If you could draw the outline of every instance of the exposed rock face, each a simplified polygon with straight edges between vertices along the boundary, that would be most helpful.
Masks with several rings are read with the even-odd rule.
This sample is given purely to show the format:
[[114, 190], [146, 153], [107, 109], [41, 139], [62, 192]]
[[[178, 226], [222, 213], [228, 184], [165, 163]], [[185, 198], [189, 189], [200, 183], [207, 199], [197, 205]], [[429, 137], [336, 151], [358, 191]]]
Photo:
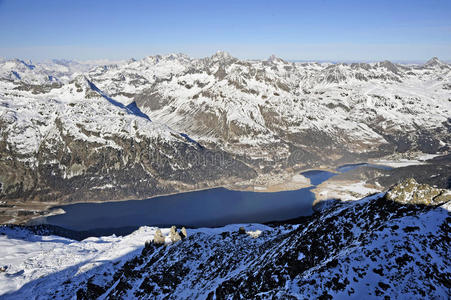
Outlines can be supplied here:
[[442, 204], [451, 200], [451, 194], [450, 190], [438, 189], [425, 184], [419, 184], [412, 178], [410, 178], [396, 185], [389, 190], [386, 195], [387, 199], [398, 202], [402, 204], [421, 205], [438, 205]]
[[180, 234], [181, 238], [184, 239], [188, 237], [188, 235], [185, 227], [182, 227]]
[[153, 241], [154, 244], [157, 245], [164, 245], [165, 243], [165, 238], [164, 238], [160, 229], [157, 229], [154, 236]]
[[172, 242], [176, 242], [181, 240], [182, 239], [175, 226], [172, 226], [170, 229], [170, 236], [169, 234], [171, 241]]

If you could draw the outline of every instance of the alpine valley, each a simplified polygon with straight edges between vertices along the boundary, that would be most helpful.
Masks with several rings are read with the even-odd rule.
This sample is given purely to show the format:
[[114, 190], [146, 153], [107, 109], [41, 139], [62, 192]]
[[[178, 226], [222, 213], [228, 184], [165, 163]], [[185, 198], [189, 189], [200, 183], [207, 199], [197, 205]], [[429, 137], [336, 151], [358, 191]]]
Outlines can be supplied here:
[[[54, 61], [37, 64], [20, 60], [4, 60], [0, 62], [0, 199], [61, 203], [88, 201], [139, 199], [161, 194], [219, 186], [234, 186], [238, 188], [260, 184], [265, 186], [286, 180], [282, 175], [313, 168], [328, 168], [347, 163], [367, 161], [401, 153], [447, 153], [451, 138], [451, 66], [434, 58], [422, 65], [401, 65], [386, 61], [374, 63], [310, 63], [288, 62], [274, 56], [265, 61], [239, 60], [224, 52], [217, 52], [212, 57], [193, 59], [181, 54], [150, 56], [137, 61], [133, 59], [115, 64], [95, 66], [69, 61]], [[445, 179], [440, 186], [445, 187], [450, 183]]]
[[[422, 64], [403, 64], [386, 61], [368, 63], [296, 62], [272, 56], [266, 60], [242, 60], [220, 51], [208, 58], [191, 58], [182, 54], [159, 55], [108, 63], [56, 60], [34, 63], [17, 59], [0, 59], [0, 235], [0, 299], [11, 299], [296, 299], [300, 298], [411, 299], [449, 299], [451, 286], [450, 235], [451, 165], [451, 65], [434, 58]], [[157, 224], [135, 228], [123, 236], [95, 234], [47, 224], [46, 219], [61, 213], [65, 206], [115, 204], [133, 200], [146, 201], [168, 199], [183, 192], [200, 193], [217, 187], [225, 195], [238, 195], [232, 192], [271, 194], [285, 212], [282, 194], [290, 191], [309, 196], [308, 213], [284, 220], [270, 219], [264, 224], [231, 224], [217, 228], [159, 229]], [[243, 197], [246, 211], [253, 212], [250, 198]], [[171, 210], [179, 213], [187, 208], [175, 205]]]

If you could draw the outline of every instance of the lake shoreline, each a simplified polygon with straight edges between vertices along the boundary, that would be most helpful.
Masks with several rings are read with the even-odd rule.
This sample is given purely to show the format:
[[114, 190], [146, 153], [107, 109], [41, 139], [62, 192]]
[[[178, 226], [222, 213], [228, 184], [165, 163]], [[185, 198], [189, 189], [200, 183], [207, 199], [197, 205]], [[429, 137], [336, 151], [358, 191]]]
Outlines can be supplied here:
[[302, 216], [311, 216], [314, 212], [316, 195], [312, 190], [333, 177], [361, 167], [366, 166], [383, 169], [388, 167], [377, 165], [372, 165], [364, 163], [340, 165], [333, 172], [317, 169], [312, 169], [291, 175], [290, 180], [282, 186], [276, 186], [279, 190], [288, 187], [294, 189], [276, 192], [269, 192], [270, 189], [259, 189], [257, 193], [254, 185], [251, 190], [247, 185], [245, 190], [230, 189], [230, 187], [213, 188], [174, 194], [166, 196], [154, 197], [143, 200], [130, 200], [126, 202], [113, 201], [98, 203], [79, 203], [55, 207], [66, 213], [36, 219], [32, 224], [46, 223], [77, 231], [83, 231], [104, 228], [139, 226], [171, 226], [171, 224], [182, 224], [189, 227], [215, 227], [238, 223], [263, 223], [298, 218]]
[[[11, 212], [3, 214], [1, 224], [41, 224], [40, 220], [50, 216], [65, 213], [61, 211], [57, 212], [54, 210], [68, 205], [82, 203], [90, 203], [123, 202], [133, 200], [146, 200], [165, 196], [169, 196], [218, 188], [223, 188], [235, 191], [249, 191], [257, 193], [269, 193], [276, 192], [293, 191], [314, 186], [308, 180], [296, 178], [302, 173], [314, 170], [332, 172], [340, 174], [337, 170], [340, 166], [360, 164], [384, 164], [398, 168], [407, 164], [412, 165], [425, 164], [428, 159], [439, 156], [446, 155], [445, 153], [430, 155], [426, 155], [420, 153], [408, 158], [398, 157], [387, 157], [369, 160], [366, 162], [357, 162], [352, 164], [348, 164], [332, 166], [320, 166], [316, 168], [312, 168], [300, 169], [279, 174], [278, 180], [271, 182], [272, 174], [264, 174], [271, 179], [263, 178], [263, 182], [257, 182], [261, 177], [250, 181], [231, 183], [225, 183], [216, 185], [206, 186], [200, 188], [186, 185], [179, 186], [177, 190], [173, 192], [154, 195], [147, 197], [139, 198], [131, 197], [105, 201], [94, 200], [92, 201], [79, 201], [68, 203], [63, 203], [55, 201], [50, 203], [36, 202], [26, 202], [18, 201], [12, 205], [14, 208], [10, 210]], [[333, 193], [334, 189], [338, 190], [332, 185], [326, 183], [316, 187], [311, 191], [315, 193], [315, 198], [313, 206], [323, 201], [331, 198], [343, 198], [343, 195], [352, 196], [350, 193], [343, 193], [343, 189], [340, 189], [340, 197]], [[358, 184], [358, 181], [347, 181], [341, 183], [346, 185]], [[23, 214], [14, 216], [11, 211], [24, 211]], [[321, 194], [329, 194], [331, 191], [331, 197], [325, 197]], [[355, 199], [355, 195], [349, 198]], [[369, 188], [375, 188], [374, 185]]]

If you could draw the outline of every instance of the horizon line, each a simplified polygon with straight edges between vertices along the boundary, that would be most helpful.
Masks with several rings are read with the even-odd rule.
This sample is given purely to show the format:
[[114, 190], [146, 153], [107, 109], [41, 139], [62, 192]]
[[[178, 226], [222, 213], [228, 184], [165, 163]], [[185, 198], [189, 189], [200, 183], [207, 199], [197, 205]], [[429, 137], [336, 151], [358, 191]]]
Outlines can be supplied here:
[[245, 61], [264, 61], [268, 60], [272, 57], [278, 58], [288, 62], [310, 63], [374, 63], [388, 61], [400, 64], [423, 64], [432, 59], [436, 58], [445, 63], [451, 63], [451, 59], [442, 60], [436, 56], [433, 56], [428, 59], [307, 59], [295, 58], [287, 59], [273, 54], [266, 58], [243, 58], [231, 55], [228, 51], [219, 50], [208, 56], [191, 56], [182, 52], [173, 52], [152, 54], [143, 56], [139, 58], [133, 57], [118, 59], [107, 58], [91, 59], [61, 58], [31, 59], [22, 58], [14, 56], [0, 56], [0, 61], [11, 60], [20, 60], [26, 62], [39, 63], [43, 63], [55, 61], [60, 61], [75, 62], [85, 64], [102, 64], [103, 61], [106, 64], [113, 64], [133, 60], [141, 60], [150, 57], [165, 57], [173, 55], [182, 55], [192, 59], [202, 59], [209, 58], [219, 53], [223, 53], [233, 58]]

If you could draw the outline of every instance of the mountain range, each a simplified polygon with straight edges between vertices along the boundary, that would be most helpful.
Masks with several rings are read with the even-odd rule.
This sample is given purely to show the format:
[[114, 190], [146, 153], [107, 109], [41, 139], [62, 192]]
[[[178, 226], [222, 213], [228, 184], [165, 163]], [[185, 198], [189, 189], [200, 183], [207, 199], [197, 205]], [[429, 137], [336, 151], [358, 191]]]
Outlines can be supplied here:
[[240, 60], [225, 52], [218, 52], [210, 57], [195, 59], [182, 54], [159, 55], [102, 65], [57, 60], [36, 64], [22, 60], [0, 60], [0, 198], [44, 202], [64, 202], [139, 199], [155, 195], [238, 183], [245, 185], [257, 180], [267, 181], [272, 175], [323, 166], [329, 166], [384, 157], [396, 153], [422, 152], [427, 153], [447, 153], [451, 138], [451, 66], [434, 58], [423, 64], [398, 64], [387, 61], [371, 63], [309, 63], [291, 62], [272, 56], [266, 60]]

